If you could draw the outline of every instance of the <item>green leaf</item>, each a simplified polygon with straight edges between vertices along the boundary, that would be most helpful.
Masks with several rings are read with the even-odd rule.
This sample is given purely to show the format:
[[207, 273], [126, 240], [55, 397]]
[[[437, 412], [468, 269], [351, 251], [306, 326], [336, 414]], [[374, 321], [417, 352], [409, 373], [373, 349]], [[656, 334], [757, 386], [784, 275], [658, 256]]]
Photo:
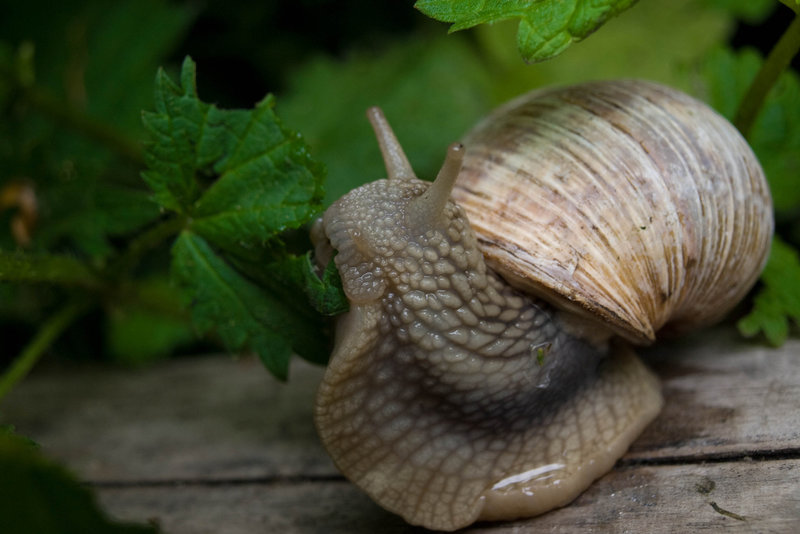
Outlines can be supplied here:
[[176, 85], [161, 68], [157, 73], [155, 87], [155, 112], [144, 112], [142, 118], [151, 140], [146, 146], [145, 158], [148, 169], [141, 175], [155, 194], [155, 200], [164, 207], [182, 213], [188, 213], [193, 203], [200, 196], [201, 187], [195, 174], [198, 170], [208, 166], [210, 162], [197, 153], [203, 150], [199, 147], [210, 105], [197, 100], [195, 81], [195, 64], [187, 57], [184, 62], [181, 77], [181, 86]]
[[671, 0], [667, 2], [639, 2], [622, 16], [611, 19], [603, 30], [592, 35], [591, 45], [571, 47], [555, 61], [548, 61], [526, 68], [520, 68], [517, 47], [511, 36], [515, 22], [509, 21], [476, 27], [475, 35], [481, 50], [492, 68], [493, 98], [497, 104], [538, 87], [556, 84], [565, 85], [599, 79], [630, 78], [642, 78], [660, 82], [687, 91], [693, 90], [687, 66], [697, 64], [732, 31], [733, 21], [728, 13], [717, 9], [710, 9], [693, 0]]
[[[794, 72], [789, 70], [783, 73], [768, 95], [748, 135], [748, 141], [758, 157], [770, 185], [775, 209], [779, 218], [789, 216], [800, 208], [800, 104], [800, 77]], [[756, 50], [745, 49], [736, 53], [721, 48], [712, 52], [703, 65], [700, 96], [727, 118], [732, 119], [749, 86], [762, 64], [762, 59]]]
[[11, 443], [15, 443], [19, 445], [29, 447], [35, 450], [40, 446], [36, 442], [26, 437], [16, 433], [15, 427], [12, 425], [4, 424], [0, 424], [0, 443], [3, 440], [7, 440]]
[[[179, 42], [193, 20], [197, 10], [188, 5], [160, 0], [119, 0], [112, 3], [83, 0], [68, 2], [56, 6], [46, 0], [32, 0], [4, 5], [3, 16], [0, 20], [0, 35], [15, 47], [27, 40], [36, 49], [36, 83], [67, 103], [84, 110], [87, 114], [113, 124], [116, 128], [138, 137], [141, 132], [140, 110], [152, 104], [152, 73]], [[59, 135], [55, 141], [65, 148], [64, 154], [69, 154], [80, 143], [70, 143], [69, 136]]]
[[800, 258], [797, 251], [776, 236], [773, 240], [771, 252], [761, 279], [764, 287], [756, 294], [752, 311], [738, 322], [737, 326], [742, 334], [749, 337], [762, 332], [772, 345], [779, 346], [785, 341], [789, 333], [790, 321], [800, 322]]
[[757, 24], [761, 22], [775, 9], [776, 5], [775, 0], [703, 0], [705, 4], [729, 12], [735, 16], [744, 20], [751, 24]]
[[215, 252], [204, 238], [189, 231], [184, 231], [177, 240], [173, 248], [173, 271], [176, 277], [189, 291], [192, 297], [192, 317], [194, 325], [203, 333], [213, 331], [220, 337], [227, 349], [233, 352], [251, 350], [257, 353], [266, 367], [279, 379], [285, 380], [288, 374], [288, 363], [293, 349], [302, 356], [315, 360], [327, 352], [327, 342], [320, 322], [313, 322], [297, 313], [289, 304], [246, 278]]
[[291, 271], [300, 277], [298, 284], [303, 288], [313, 307], [320, 313], [327, 316], [333, 316], [348, 311], [349, 303], [343, 291], [341, 279], [333, 259], [331, 259], [322, 274], [322, 279], [317, 275], [310, 253], [293, 259], [296, 265]]
[[110, 521], [97, 505], [93, 495], [63, 468], [41, 455], [36, 448], [31, 446], [29, 441], [0, 428], [0, 518], [0, 532], [25, 534], [29, 533], [44, 534], [155, 534], [159, 531], [155, 527], [122, 524]]
[[135, 293], [122, 305], [109, 307], [107, 318], [107, 350], [114, 360], [127, 365], [142, 365], [165, 357], [173, 353], [179, 347], [187, 345], [195, 339], [189, 320], [182, 306], [185, 295], [165, 277], [157, 277], [139, 281], [135, 287]]
[[88, 256], [98, 258], [109, 255], [113, 250], [110, 238], [129, 235], [158, 219], [160, 215], [158, 207], [150, 198], [147, 191], [101, 179], [86, 177], [79, 180], [53, 183], [41, 193], [42, 203], [47, 206], [47, 218], [37, 228], [34, 238], [35, 244], [39, 247], [51, 250], [65, 244], [71, 248], [76, 248]]
[[368, 106], [380, 105], [393, 127], [418, 177], [433, 180], [442, 163], [448, 145], [461, 137], [476, 120], [490, 108], [490, 75], [464, 37], [441, 37], [406, 40], [384, 49], [352, 52], [346, 61], [320, 56], [299, 68], [292, 77], [289, 90], [280, 99], [277, 107], [282, 118], [303, 132], [316, 157], [325, 162], [328, 168], [325, 204], [329, 204], [357, 186], [387, 176], [375, 137], [365, 116]]
[[194, 336], [187, 322], [170, 315], [161, 314], [140, 306], [128, 306], [123, 309], [114, 309], [109, 313], [108, 350], [115, 361], [128, 365], [142, 365], [161, 359], [173, 353], [176, 348], [190, 343]]
[[[231, 250], [259, 246], [284, 231], [302, 226], [321, 210], [323, 167], [311, 158], [307, 146], [299, 135], [285, 128], [273, 111], [274, 98], [269, 96], [257, 104], [254, 110], [221, 110], [198, 99], [195, 84], [195, 65], [188, 57], [183, 64], [180, 88], [160, 70], [156, 84], [156, 113], [145, 113], [144, 120], [153, 138], [147, 149], [148, 170], [143, 176], [156, 194], [157, 201], [167, 208], [193, 216], [192, 229], [218, 246]], [[214, 180], [208, 190], [202, 192], [201, 176], [210, 177]]]
[[208, 115], [206, 131], [218, 132], [217, 145], [223, 148], [223, 155], [212, 168], [220, 176], [198, 201], [193, 213], [192, 229], [222, 248], [257, 246], [287, 230], [299, 228], [321, 211], [322, 187], [324, 168], [311, 157], [302, 137], [284, 128], [273, 111], [274, 98], [270, 95], [256, 105], [253, 111], [222, 111], [212, 108]]
[[448, 31], [452, 32], [483, 24], [489, 24], [508, 19], [520, 19], [517, 37], [519, 50], [525, 62], [536, 62], [549, 59], [561, 53], [571, 44], [585, 38], [609, 19], [633, 5], [636, 0], [537, 0], [533, 1], [515, 0], [505, 0], [501, 2], [487, 2], [483, 0], [418, 0], [414, 6], [427, 15], [437, 20], [454, 23]]
[[[298, 294], [305, 295], [301, 267], [286, 250], [287, 231], [298, 229], [310, 222], [322, 207], [324, 168], [311, 157], [302, 136], [285, 128], [273, 111], [274, 99], [269, 95], [250, 110], [221, 110], [198, 99], [195, 83], [195, 64], [187, 57], [182, 68], [180, 87], [161, 71], [156, 79], [156, 112], [143, 116], [152, 138], [147, 148], [148, 169], [143, 175], [163, 207], [188, 215], [189, 224], [173, 246], [173, 274], [192, 295], [192, 322], [201, 333], [215, 332], [229, 351], [254, 350], [274, 375], [285, 380], [292, 352], [312, 361], [323, 362], [328, 352], [327, 331], [307, 299], [297, 299]], [[322, 284], [321, 291], [329, 291], [328, 285]]]

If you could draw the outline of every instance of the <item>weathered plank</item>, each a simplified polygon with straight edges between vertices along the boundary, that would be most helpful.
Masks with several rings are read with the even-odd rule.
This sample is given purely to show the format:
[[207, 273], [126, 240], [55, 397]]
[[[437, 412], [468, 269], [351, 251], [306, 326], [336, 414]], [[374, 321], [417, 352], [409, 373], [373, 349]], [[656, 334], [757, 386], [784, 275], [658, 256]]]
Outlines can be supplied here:
[[[170, 361], [138, 371], [101, 366], [41, 368], [0, 406], [3, 419], [40, 443], [47, 454], [63, 461], [85, 480], [97, 484], [102, 501], [116, 516], [133, 519], [159, 518], [171, 534], [186, 532], [409, 532], [401, 520], [383, 511], [338, 475], [316, 438], [311, 415], [314, 390], [323, 370], [294, 361], [291, 380], [285, 385], [272, 380], [256, 360], [214, 356]], [[534, 527], [558, 532], [681, 531], [723, 528], [751, 532], [793, 532], [788, 526], [800, 521], [800, 341], [794, 339], [778, 350], [742, 342], [731, 329], [721, 328], [645, 351], [645, 357], [664, 381], [665, 410], [632, 447], [614, 471], [596, 483], [572, 505], [530, 521], [475, 527], [476, 532], [522, 532]], [[706, 495], [700, 490], [711, 486], [715, 489]]]
[[743, 341], [733, 329], [721, 328], [705, 332], [700, 332], [676, 342], [662, 344], [645, 352], [646, 359], [661, 378], [664, 386], [665, 406], [662, 412], [633, 445], [626, 458], [631, 459], [679, 458], [698, 459], [740, 455], [800, 454], [800, 340], [791, 340], [778, 350]]
[[[274, 381], [254, 359], [234, 359], [219, 356], [170, 361], [138, 371], [103, 367], [43, 369], [20, 387], [0, 407], [6, 420], [43, 445], [46, 451], [71, 466], [84, 479], [94, 481], [136, 481], [201, 479], [218, 480], [300, 475], [310, 476], [335, 474], [335, 470], [318, 442], [311, 417], [314, 390], [323, 370], [298, 361], [293, 363], [291, 380], [285, 385]], [[661, 415], [634, 444], [626, 459], [704, 458], [735, 455], [760, 455], [800, 449], [800, 341], [794, 339], [778, 350], [742, 343], [730, 329], [718, 329], [647, 351], [646, 356], [663, 380], [666, 403]]]
[[[758, 461], [669, 466], [630, 466], [619, 468], [601, 479], [569, 506], [532, 519], [504, 523], [475, 525], [464, 532], [514, 534], [523, 532], [588, 533], [646, 532], [653, 534], [685, 532], [793, 533], [800, 524], [800, 460]], [[99, 488], [99, 496], [104, 507], [118, 518], [136, 520], [152, 518], [171, 534], [248, 534], [258, 532], [282, 532], [292, 534], [332, 533], [408, 533], [425, 531], [407, 526], [401, 519], [381, 509], [351, 485], [343, 481], [263, 484], [251, 483], [212, 486], [201, 485], [113, 488]]]
[[158, 481], [202, 478], [212, 480], [291, 475], [330, 475], [336, 472], [317, 438], [312, 419], [313, 394], [323, 369], [294, 361], [290, 381], [283, 385], [272, 378], [255, 358], [238, 359], [217, 355], [169, 361], [140, 370], [96, 366], [76, 368], [45, 368], [31, 377], [9, 396], [0, 408], [5, 419], [15, 425], [19, 432], [36, 440], [49, 455], [66, 463], [84, 479], [92, 481]]

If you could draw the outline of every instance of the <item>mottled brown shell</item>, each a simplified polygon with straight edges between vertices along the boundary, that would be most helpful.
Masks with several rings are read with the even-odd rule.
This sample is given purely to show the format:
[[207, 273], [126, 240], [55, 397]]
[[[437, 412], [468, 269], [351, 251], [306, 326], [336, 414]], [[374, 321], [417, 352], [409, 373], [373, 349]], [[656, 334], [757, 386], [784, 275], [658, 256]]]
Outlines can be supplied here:
[[642, 344], [653, 340], [657, 331], [710, 324], [728, 312], [754, 284], [766, 260], [773, 228], [771, 199], [762, 169], [749, 146], [733, 126], [706, 105], [676, 90], [645, 81], [624, 80], [592, 83], [533, 92], [506, 104], [480, 123], [464, 140], [467, 151], [453, 197], [466, 211], [489, 265], [512, 283], [567, 308], [582, 310], [606, 320], [617, 333]]

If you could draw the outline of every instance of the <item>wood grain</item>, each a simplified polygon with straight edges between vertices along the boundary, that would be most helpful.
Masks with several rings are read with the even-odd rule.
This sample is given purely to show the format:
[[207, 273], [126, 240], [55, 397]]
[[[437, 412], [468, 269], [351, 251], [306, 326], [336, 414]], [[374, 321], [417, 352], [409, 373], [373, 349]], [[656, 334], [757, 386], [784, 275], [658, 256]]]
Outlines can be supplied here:
[[[795, 533], [800, 519], [800, 460], [777, 460], [669, 466], [628, 466], [617, 469], [601, 479], [569, 506], [532, 519], [503, 523], [474, 525], [463, 532], [512, 534], [528, 532], [589, 533], [645, 532], [654, 534], [680, 532], [728, 532]], [[242, 484], [132, 487], [106, 487], [100, 489], [101, 504], [121, 518], [140, 521], [144, 518], [156, 518], [167, 533], [174, 534], [246, 534], [262, 532], [319, 533], [410, 533], [427, 531], [406, 525], [400, 518], [382, 510], [351, 484], [332, 480]]]
[[[3, 419], [40, 443], [45, 453], [66, 463], [82, 479], [95, 486], [102, 504], [116, 517], [140, 521], [157, 519], [168, 533], [337, 532], [418, 532], [379, 508], [338, 474], [318, 442], [311, 418], [312, 399], [323, 370], [294, 361], [288, 385], [273, 381], [256, 360], [211, 356], [169, 361], [138, 371], [100, 366], [67, 367], [43, 366], [0, 406]], [[648, 350], [644, 357], [663, 379], [666, 407], [612, 471], [570, 505], [534, 519], [507, 523], [475, 525], [468, 532], [682, 532], [797, 532], [800, 526], [800, 343], [795, 339], [776, 350], [742, 341], [731, 329], [720, 328]]]

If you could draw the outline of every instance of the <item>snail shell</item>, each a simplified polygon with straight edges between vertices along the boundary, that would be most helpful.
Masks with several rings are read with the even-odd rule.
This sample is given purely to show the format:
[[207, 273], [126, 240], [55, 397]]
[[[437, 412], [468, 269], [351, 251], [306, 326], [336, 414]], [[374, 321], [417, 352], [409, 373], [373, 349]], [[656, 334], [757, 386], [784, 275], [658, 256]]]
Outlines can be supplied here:
[[619, 334], [637, 343], [651, 343], [660, 329], [673, 331], [712, 324], [732, 309], [754, 284], [766, 261], [773, 230], [772, 205], [767, 182], [755, 155], [735, 127], [706, 105], [674, 89], [642, 80], [617, 80], [530, 92], [498, 109], [467, 134], [464, 163], [452, 196], [466, 211], [488, 263], [510, 283], [584, 315], [602, 319]]
[[752, 285], [764, 263], [773, 227], [768, 189], [755, 157], [733, 127], [704, 105], [680, 93], [646, 82], [620, 80], [535, 92], [498, 110], [466, 137], [465, 145], [453, 145], [434, 184], [418, 180], [379, 109], [370, 112], [390, 177], [358, 187], [333, 204], [312, 231], [319, 263], [325, 265], [333, 253], [351, 309], [338, 319], [335, 346], [316, 398], [315, 420], [322, 442], [341, 471], [384, 507], [430, 529], [453, 530], [482, 519], [507, 519], [538, 514], [571, 501], [595, 479], [608, 471], [662, 407], [659, 381], [613, 333], [637, 342], [650, 342], [660, 328], [705, 324], [724, 314]]

